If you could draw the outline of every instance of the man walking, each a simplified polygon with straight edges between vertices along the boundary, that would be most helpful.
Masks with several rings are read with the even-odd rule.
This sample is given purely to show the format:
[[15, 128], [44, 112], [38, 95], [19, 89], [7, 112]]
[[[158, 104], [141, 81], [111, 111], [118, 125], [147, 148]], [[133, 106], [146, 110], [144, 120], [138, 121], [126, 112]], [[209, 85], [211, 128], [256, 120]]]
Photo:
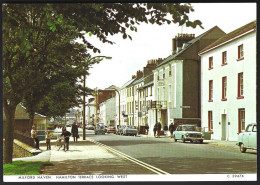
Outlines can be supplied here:
[[162, 123], [158, 122], [157, 129], [157, 136], [160, 137], [161, 129], [161, 124]]
[[69, 138], [71, 135], [71, 133], [65, 129], [67, 128], [65, 126], [62, 130], [62, 132], [61, 136], [65, 137], [64, 138], [64, 152], [66, 148], [68, 152], [69, 149], [69, 139], [71, 138]]
[[154, 137], [156, 137], [157, 127], [158, 123], [157, 125], [157, 122], [156, 122], [153, 129], [154, 133]]
[[169, 127], [170, 135], [171, 138], [173, 138], [173, 136], [174, 126], [172, 122]]

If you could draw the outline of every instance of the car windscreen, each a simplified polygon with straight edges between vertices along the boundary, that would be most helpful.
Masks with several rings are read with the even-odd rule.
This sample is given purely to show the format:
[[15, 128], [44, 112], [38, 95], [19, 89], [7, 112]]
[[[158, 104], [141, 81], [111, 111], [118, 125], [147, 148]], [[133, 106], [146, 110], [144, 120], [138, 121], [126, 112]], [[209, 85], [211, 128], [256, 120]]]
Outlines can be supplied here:
[[135, 129], [137, 127], [130, 125], [127, 127], [130, 128]]
[[196, 126], [183, 126], [182, 129], [184, 131], [196, 131]]

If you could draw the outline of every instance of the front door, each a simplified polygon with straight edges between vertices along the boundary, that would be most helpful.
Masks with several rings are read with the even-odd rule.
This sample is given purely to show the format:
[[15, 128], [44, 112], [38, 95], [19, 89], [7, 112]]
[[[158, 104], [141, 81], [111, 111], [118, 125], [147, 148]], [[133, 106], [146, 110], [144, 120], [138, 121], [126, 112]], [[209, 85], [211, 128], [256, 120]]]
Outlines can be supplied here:
[[227, 127], [226, 120], [226, 114], [222, 114], [221, 117], [222, 122], [221, 120], [222, 129], [222, 133], [221, 140], [226, 140], [226, 134], [227, 130], [226, 132]]

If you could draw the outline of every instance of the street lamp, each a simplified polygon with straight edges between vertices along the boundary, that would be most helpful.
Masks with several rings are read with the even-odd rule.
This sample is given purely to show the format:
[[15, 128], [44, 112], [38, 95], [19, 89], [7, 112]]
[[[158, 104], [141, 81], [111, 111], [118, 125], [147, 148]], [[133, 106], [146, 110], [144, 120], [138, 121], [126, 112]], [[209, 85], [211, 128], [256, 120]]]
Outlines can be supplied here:
[[[85, 100], [86, 96], [84, 92], [83, 99], [83, 140], [86, 140], [85, 135], [86, 117], [85, 119]], [[112, 59], [112, 57], [102, 56], [96, 56], [94, 57], [87, 59], [89, 63], [90, 62], [95, 59], [98, 59], [98, 57], [100, 61], [104, 59], [102, 58], [108, 59]], [[83, 87], [86, 88], [86, 81], [85, 83], [86, 79], [86, 75], [84, 75]]]
[[108, 88], [105, 90], [114, 90], [118, 93], [119, 101], [119, 127], [120, 125], [120, 92], [115, 88]]

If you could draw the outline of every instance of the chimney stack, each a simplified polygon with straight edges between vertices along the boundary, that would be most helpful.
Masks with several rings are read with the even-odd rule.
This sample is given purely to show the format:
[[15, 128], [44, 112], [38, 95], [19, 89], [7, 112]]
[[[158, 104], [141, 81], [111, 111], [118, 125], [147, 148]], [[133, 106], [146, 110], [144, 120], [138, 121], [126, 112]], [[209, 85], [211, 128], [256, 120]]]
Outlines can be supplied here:
[[178, 52], [182, 49], [184, 44], [195, 38], [195, 34], [179, 34], [178, 32], [177, 36], [174, 36], [176, 37], [172, 39], [172, 49], [173, 53], [171, 54], [176, 54]]

